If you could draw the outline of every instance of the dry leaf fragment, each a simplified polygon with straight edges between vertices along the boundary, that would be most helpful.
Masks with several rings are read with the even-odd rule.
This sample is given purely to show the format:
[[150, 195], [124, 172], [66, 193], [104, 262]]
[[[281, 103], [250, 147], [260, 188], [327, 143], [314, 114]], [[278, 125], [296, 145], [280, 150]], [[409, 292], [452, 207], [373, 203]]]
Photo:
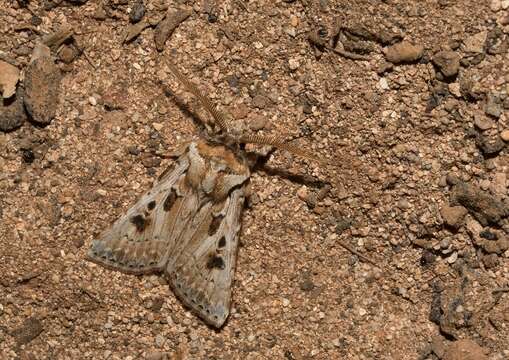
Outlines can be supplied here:
[[154, 38], [157, 50], [162, 51], [164, 47], [166, 41], [177, 27], [181, 23], [185, 20], [191, 15], [191, 11], [181, 9], [174, 12], [168, 11], [164, 20], [159, 23], [155, 29]]
[[129, 42], [135, 38], [146, 28], [151, 26], [150, 22], [147, 21], [147, 20], [143, 20], [139, 22], [134, 24], [130, 24], [127, 29], [126, 34], [124, 39], [124, 43], [128, 43]]

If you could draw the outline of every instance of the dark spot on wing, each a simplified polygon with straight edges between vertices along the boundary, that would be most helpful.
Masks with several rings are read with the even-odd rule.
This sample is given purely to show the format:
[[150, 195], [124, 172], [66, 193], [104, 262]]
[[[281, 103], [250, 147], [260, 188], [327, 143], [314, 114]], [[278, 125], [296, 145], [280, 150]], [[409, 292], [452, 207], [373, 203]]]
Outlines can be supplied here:
[[221, 215], [218, 216], [213, 218], [210, 225], [208, 230], [208, 234], [209, 236], [213, 236], [217, 231], [223, 219], [223, 216]]
[[141, 215], [136, 215], [132, 217], [131, 216], [130, 222], [135, 225], [138, 232], [143, 232], [150, 222], [150, 219], [146, 218], [145, 218]]
[[206, 265], [208, 269], [212, 269], [214, 268], [223, 270], [225, 266], [223, 259], [220, 257], [214, 254], [214, 255], [209, 256], [209, 258]]
[[176, 200], [177, 196], [175, 189], [172, 188], [170, 192], [166, 198], [163, 204], [163, 207], [164, 211], [169, 211], [172, 207]]
[[226, 245], [226, 241], [225, 236], [222, 236], [219, 241], [218, 243], [218, 247], [221, 248], [222, 248]]
[[156, 205], [156, 201], [154, 200], [153, 200], [149, 202], [147, 206], [148, 210], [150, 210], [150, 211], [154, 209]]

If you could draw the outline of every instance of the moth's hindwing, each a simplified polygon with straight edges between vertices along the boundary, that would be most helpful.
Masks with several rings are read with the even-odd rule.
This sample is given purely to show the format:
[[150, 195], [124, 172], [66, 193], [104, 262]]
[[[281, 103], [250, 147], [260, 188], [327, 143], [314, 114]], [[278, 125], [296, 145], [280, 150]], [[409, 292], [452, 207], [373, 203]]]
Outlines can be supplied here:
[[144, 273], [152, 271], [165, 271], [171, 286], [178, 298], [209, 325], [221, 328], [229, 313], [231, 298], [231, 286], [234, 273], [240, 226], [240, 218], [246, 194], [246, 186], [250, 175], [248, 167], [243, 160], [239, 160], [232, 151], [221, 145], [209, 145], [203, 142], [189, 144], [174, 170], [168, 173], [98, 240], [93, 242], [89, 255], [91, 260], [111, 268], [131, 273]]

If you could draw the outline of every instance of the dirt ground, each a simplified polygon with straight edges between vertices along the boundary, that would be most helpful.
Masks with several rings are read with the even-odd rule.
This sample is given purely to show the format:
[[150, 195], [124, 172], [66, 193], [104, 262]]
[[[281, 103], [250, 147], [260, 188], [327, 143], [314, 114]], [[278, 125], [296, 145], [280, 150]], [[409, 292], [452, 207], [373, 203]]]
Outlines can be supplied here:
[[[0, 119], [0, 193], [0, 358], [7, 359], [509, 359], [509, 200], [507, 191], [509, 124], [509, 2], [505, 0], [320, 0], [130, 1], [126, 0], [60, 1], [0, 0], [0, 60], [22, 71], [14, 106], [4, 99]], [[208, 116], [198, 102], [175, 81], [165, 64], [171, 61], [222, 109], [255, 133], [277, 135], [294, 141], [331, 165], [322, 165], [279, 150], [251, 178], [253, 193], [244, 210], [230, 319], [219, 332], [208, 327], [177, 300], [162, 276], [127, 276], [84, 260], [91, 241], [129, 208], [171, 162], [165, 155], [198, 135], [186, 107], [204, 119]], [[71, 28], [65, 43], [58, 42], [41, 66], [31, 64], [32, 50], [44, 35]], [[154, 38], [158, 21], [178, 8], [191, 11], [183, 20], [157, 49]], [[123, 41], [141, 18], [145, 28], [129, 42]], [[342, 248], [342, 242], [375, 262], [377, 267]]]

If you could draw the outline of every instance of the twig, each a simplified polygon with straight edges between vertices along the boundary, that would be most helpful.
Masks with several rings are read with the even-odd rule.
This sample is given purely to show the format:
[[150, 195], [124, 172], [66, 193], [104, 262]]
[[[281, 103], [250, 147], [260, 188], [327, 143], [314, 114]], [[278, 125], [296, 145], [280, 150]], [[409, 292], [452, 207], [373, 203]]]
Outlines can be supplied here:
[[493, 295], [494, 294], [506, 292], [509, 292], [509, 287], [501, 287], [503, 288], [499, 288], [492, 290]]
[[378, 268], [380, 268], [380, 266], [375, 263], [375, 262], [368, 258], [363, 255], [356, 250], [347, 245], [340, 241], [337, 243], [345, 249], [349, 251], [353, 254], [357, 256], [364, 261], [369, 263]]
[[337, 49], [330, 46], [322, 39], [318, 35], [316, 32], [312, 31], [308, 33], [308, 40], [314, 45], [319, 48], [322, 48], [333, 52], [339, 55], [352, 60], [369, 60], [370, 58], [364, 55], [357, 54], [340, 49]]

